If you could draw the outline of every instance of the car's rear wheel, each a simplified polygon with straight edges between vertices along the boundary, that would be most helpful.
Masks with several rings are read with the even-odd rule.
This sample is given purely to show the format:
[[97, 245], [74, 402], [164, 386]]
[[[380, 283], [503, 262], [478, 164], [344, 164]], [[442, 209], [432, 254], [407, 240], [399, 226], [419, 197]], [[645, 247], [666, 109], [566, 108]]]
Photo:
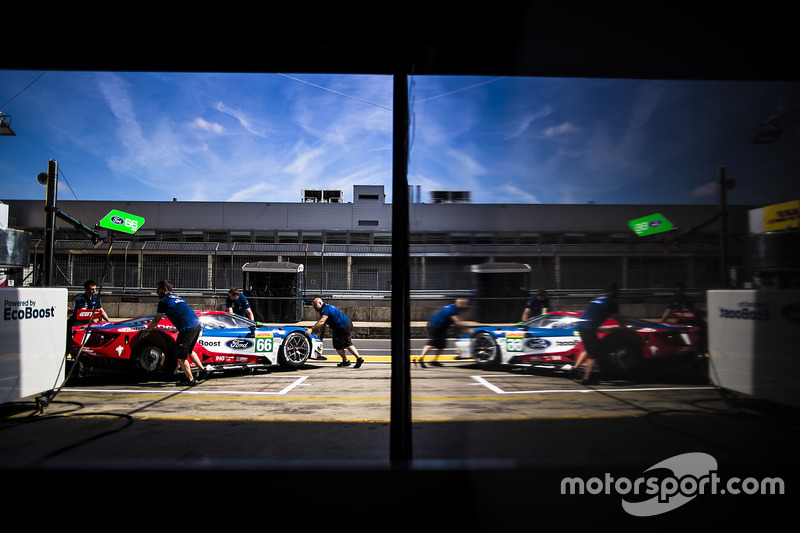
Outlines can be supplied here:
[[500, 363], [500, 349], [494, 337], [488, 332], [483, 331], [475, 334], [472, 344], [472, 355], [477, 364], [482, 368], [490, 368], [496, 366]]
[[162, 372], [165, 374], [170, 374], [174, 372], [176, 361], [171, 357], [166, 348], [152, 343], [140, 343], [134, 350], [132, 355], [133, 363], [137, 369], [146, 373], [153, 373]]
[[289, 368], [299, 368], [305, 363], [309, 356], [311, 351], [311, 344], [308, 338], [302, 332], [294, 331], [286, 335], [279, 353], [279, 364], [284, 367]]
[[636, 335], [625, 330], [620, 330], [609, 334], [602, 340], [606, 361], [600, 363], [605, 363], [606, 370], [613, 373], [628, 374], [638, 369], [642, 363], [643, 356], [641, 343]]

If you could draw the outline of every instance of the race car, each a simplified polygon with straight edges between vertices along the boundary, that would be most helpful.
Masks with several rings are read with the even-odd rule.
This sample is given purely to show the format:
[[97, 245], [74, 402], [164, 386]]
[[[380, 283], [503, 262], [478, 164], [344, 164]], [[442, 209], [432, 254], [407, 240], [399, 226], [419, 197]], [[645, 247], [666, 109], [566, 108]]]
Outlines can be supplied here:
[[[520, 325], [497, 327], [476, 327], [471, 334], [460, 337], [456, 342], [457, 358], [465, 359], [473, 358], [482, 369], [503, 365], [513, 365], [559, 369], [571, 369], [584, 348], [577, 327], [581, 313], [564, 311], [537, 316]], [[690, 361], [698, 356], [697, 346], [698, 338], [697, 328], [691, 326], [662, 324], [625, 317], [628, 326], [621, 328], [615, 320], [607, 320], [598, 333], [605, 355], [599, 363], [604, 372], [630, 372], [650, 361]]]
[[[289, 368], [297, 368], [303, 365], [310, 356], [321, 356], [323, 347], [322, 341], [314, 335], [307, 337], [303, 327], [268, 327], [239, 316], [220, 311], [196, 311], [201, 323], [201, 333], [194, 350], [205, 366], [209, 366], [216, 371], [234, 368], [253, 370], [270, 368], [278, 365]], [[142, 340], [139, 334], [151, 323], [154, 314], [129, 320], [75, 327], [67, 361], [74, 362], [77, 357], [82, 374], [88, 369], [114, 369], [171, 375], [180, 371], [174, 354], [177, 328], [164, 316], [150, 335]]]

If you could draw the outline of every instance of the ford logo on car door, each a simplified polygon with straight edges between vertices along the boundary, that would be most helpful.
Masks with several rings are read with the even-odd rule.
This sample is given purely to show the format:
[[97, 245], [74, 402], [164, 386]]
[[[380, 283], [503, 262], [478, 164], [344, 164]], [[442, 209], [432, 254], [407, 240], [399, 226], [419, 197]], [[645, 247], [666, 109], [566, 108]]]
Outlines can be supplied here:
[[246, 349], [250, 348], [254, 345], [252, 341], [247, 340], [243, 339], [234, 339], [226, 342], [226, 346], [232, 349]]

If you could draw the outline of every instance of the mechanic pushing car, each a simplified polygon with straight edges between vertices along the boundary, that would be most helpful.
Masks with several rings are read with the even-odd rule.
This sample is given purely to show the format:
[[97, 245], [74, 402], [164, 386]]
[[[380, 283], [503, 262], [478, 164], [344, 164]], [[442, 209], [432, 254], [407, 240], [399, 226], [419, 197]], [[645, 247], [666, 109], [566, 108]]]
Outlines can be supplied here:
[[[185, 380], [179, 381], [178, 385], [196, 386], [199, 380], [207, 379], [209, 372], [204, 367], [200, 359], [194, 351], [194, 347], [199, 337], [201, 326], [198, 316], [182, 298], [172, 293], [173, 288], [170, 282], [166, 280], [160, 280], [157, 285], [157, 293], [160, 298], [157, 308], [157, 312], [145, 331], [140, 334], [140, 339], [145, 338], [158, 324], [165, 314], [178, 330], [178, 335], [176, 341], [176, 358], [185, 375]], [[191, 359], [200, 370], [196, 380], [193, 376], [187, 358]]]
[[319, 320], [310, 328], [306, 330], [306, 335], [309, 336], [313, 333], [313, 330], [319, 328], [319, 338], [323, 339], [326, 324], [332, 329], [332, 341], [333, 347], [342, 358], [342, 362], [338, 363], [337, 366], [342, 367], [350, 366], [350, 362], [347, 357], [345, 350], [346, 349], [356, 357], [354, 368], [360, 368], [364, 361], [356, 348], [353, 344], [351, 338], [353, 326], [351, 319], [336, 307], [326, 303], [320, 298], [313, 299], [313, 305], [320, 315]]
[[603, 295], [591, 300], [580, 319], [578, 330], [584, 349], [575, 364], [575, 370], [579, 368], [584, 358], [588, 358], [581, 382], [583, 384], [592, 384], [590, 376], [597, 358], [602, 356], [600, 343], [597, 332], [608, 318], [612, 318], [618, 323], [620, 327], [624, 327], [626, 323], [625, 319], [619, 314], [619, 306], [617, 300], [619, 293], [619, 283], [611, 282], [605, 286]]
[[424, 358], [432, 348], [434, 351], [434, 359], [429, 363], [433, 366], [442, 366], [437, 360], [446, 346], [446, 335], [448, 328], [452, 325], [461, 326], [461, 322], [458, 316], [461, 310], [467, 308], [469, 304], [469, 300], [464, 298], [459, 298], [452, 304], [445, 306], [430, 318], [427, 324], [427, 330], [429, 339], [424, 347], [420, 356], [414, 363], [418, 363], [422, 368], [426, 367]]

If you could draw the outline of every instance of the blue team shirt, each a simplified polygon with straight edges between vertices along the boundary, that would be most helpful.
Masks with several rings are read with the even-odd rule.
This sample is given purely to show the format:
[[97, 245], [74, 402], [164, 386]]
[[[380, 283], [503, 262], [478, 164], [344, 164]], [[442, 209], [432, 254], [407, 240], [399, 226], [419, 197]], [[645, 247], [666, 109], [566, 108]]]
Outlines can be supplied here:
[[239, 294], [238, 298], [234, 300], [230, 298], [226, 298], [226, 308], [232, 308], [234, 314], [245, 316], [245, 310], [250, 308], [250, 304], [244, 294]]
[[534, 316], [542, 314], [544, 308], [550, 309], [549, 299], [547, 298], [540, 300], [536, 294], [533, 294], [529, 299], [526, 305], [526, 308], [530, 309], [534, 312], [530, 316]]
[[101, 308], [101, 304], [99, 296], [95, 294], [88, 298], [83, 293], [75, 298], [75, 309], [90, 309], [97, 310]]
[[319, 311], [320, 315], [328, 316], [326, 323], [328, 325], [333, 329], [340, 329], [346, 326], [351, 319], [337, 308], [324, 302]]
[[685, 309], [694, 310], [694, 304], [693, 299], [687, 296], [682, 297], [684, 298], [673, 297], [669, 303], [668, 308], [671, 310], [681, 310]]
[[[77, 315], [77, 310], [82, 309], [90, 309], [94, 311], [101, 309], [101, 302], [99, 296], [95, 294], [88, 298], [83, 293], [75, 298], [74, 304], [75, 302], [76, 317]], [[81, 324], [87, 323], [87, 321], [76, 321], [76, 323]]]
[[619, 312], [618, 303], [615, 299], [607, 295], [603, 295], [592, 300], [582, 315], [579, 323], [579, 327], [587, 328], [597, 330], [611, 315]]
[[162, 313], [167, 317], [178, 330], [186, 330], [198, 326], [200, 321], [197, 315], [185, 301], [180, 297], [170, 292], [162, 298], [158, 303], [157, 312]]
[[430, 318], [431, 324], [436, 327], [442, 328], [450, 326], [453, 322], [452, 317], [459, 314], [459, 309], [455, 304], [451, 304], [442, 308], [442, 309]]

